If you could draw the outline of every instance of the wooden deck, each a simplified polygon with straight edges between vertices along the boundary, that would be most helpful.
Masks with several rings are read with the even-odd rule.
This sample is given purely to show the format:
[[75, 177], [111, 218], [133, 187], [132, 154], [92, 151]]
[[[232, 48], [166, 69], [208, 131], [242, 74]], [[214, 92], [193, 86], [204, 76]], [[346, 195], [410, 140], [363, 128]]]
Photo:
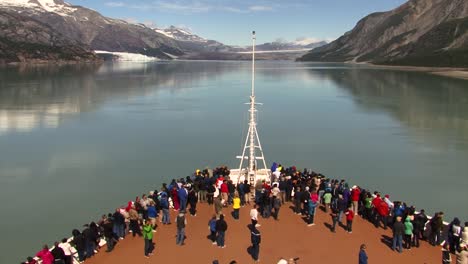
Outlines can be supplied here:
[[[288, 258], [299, 257], [298, 263], [358, 263], [359, 245], [366, 243], [369, 263], [391, 264], [398, 263], [441, 263], [441, 248], [431, 246], [423, 240], [421, 247], [407, 250], [400, 254], [391, 250], [391, 230], [377, 229], [359, 216], [355, 217], [352, 234], [346, 233], [342, 227], [337, 227], [336, 233], [331, 233], [329, 229], [331, 217], [321, 210], [317, 210], [316, 225], [309, 228], [300, 216], [293, 214], [291, 204], [287, 203], [280, 209], [279, 220], [259, 218], [262, 241], [260, 248], [260, 263], [276, 264], [281, 257]], [[239, 263], [254, 263], [247, 251], [250, 244], [250, 232], [248, 228], [250, 221], [249, 213], [250, 205], [240, 209], [240, 220], [234, 220], [230, 214], [231, 208], [223, 209], [229, 227], [226, 233], [226, 248], [222, 249], [212, 244], [208, 237], [208, 222], [214, 212], [213, 207], [199, 203], [197, 217], [187, 216], [186, 239], [184, 247], [175, 245], [176, 226], [173, 221], [177, 213], [171, 210], [171, 225], [164, 225], [160, 224], [153, 239], [156, 244], [156, 248], [153, 255], [149, 258], [144, 258], [144, 238], [134, 237], [130, 234], [118, 243], [113, 252], [105, 253], [105, 247], [94, 257], [84, 262], [88, 264], [100, 264], [111, 263], [115, 264], [140, 263], [202, 263], [211, 264], [213, 260], [218, 259], [220, 264], [226, 264], [233, 260]]]

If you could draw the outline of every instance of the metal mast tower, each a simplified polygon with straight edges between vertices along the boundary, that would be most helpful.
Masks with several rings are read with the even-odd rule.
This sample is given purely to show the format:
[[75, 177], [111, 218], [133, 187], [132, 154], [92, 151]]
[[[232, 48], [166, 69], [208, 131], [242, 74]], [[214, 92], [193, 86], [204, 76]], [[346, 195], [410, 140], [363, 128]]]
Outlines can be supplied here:
[[[255, 32], [254, 30], [252, 33], [252, 77], [250, 101], [250, 110], [249, 108], [250, 116], [249, 127], [244, 146], [243, 150], [242, 155], [236, 157], [241, 159], [239, 167], [238, 182], [243, 179], [247, 179], [248, 174], [248, 179], [251, 184], [255, 183], [258, 180], [269, 180], [270, 176], [270, 172], [267, 168], [261, 144], [259, 138], [256, 126], [256, 116], [257, 112], [256, 107], [257, 104], [255, 100], [255, 43], [256, 39]], [[243, 171], [244, 160], [248, 160], [248, 169], [245, 171]], [[261, 160], [264, 169], [258, 169], [257, 160]], [[249, 151], [249, 156], [245, 156], [247, 148]]]

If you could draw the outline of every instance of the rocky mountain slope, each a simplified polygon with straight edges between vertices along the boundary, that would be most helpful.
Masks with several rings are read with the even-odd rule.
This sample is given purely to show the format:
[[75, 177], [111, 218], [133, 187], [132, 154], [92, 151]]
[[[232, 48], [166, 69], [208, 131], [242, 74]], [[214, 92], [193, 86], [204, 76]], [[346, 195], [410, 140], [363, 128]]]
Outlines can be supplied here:
[[94, 61], [98, 59], [91, 49], [87, 46], [67, 38], [57, 32], [50, 26], [39, 21], [13, 13], [5, 12], [0, 9], [0, 64], [4, 63], [19, 62], [35, 62], [56, 61], [60, 62], [79, 61]]
[[[175, 40], [180, 48], [186, 53], [182, 58], [191, 59], [203, 59], [240, 60], [249, 59], [250, 55], [243, 54], [252, 51], [250, 46], [243, 47], [241, 46], [230, 46], [214, 40], [210, 40], [199, 36], [193, 33], [188, 29], [179, 28], [174, 26], [171, 26], [165, 29], [154, 29], [155, 31]], [[293, 59], [304, 54], [307, 50], [324, 45], [328, 43], [324, 41], [318, 41], [306, 39], [301, 39], [293, 42], [282, 41], [278, 41], [260, 44], [256, 45], [256, 50], [261, 53], [266, 53], [271, 52], [276, 54], [263, 55], [258, 58], [266, 59]]]
[[[122, 52], [139, 53], [144, 55], [166, 59], [170, 59], [174, 56], [180, 55], [183, 53], [174, 40], [143, 25], [129, 23], [123, 20], [107, 18], [95, 11], [79, 6], [74, 6], [67, 3], [62, 0], [0, 0], [0, 9], [5, 16], [14, 17], [19, 21], [35, 21], [28, 24], [31, 30], [28, 36], [28, 42], [35, 44], [35, 40], [39, 39], [44, 34], [48, 34], [43, 29], [48, 28], [54, 32], [56, 39], [61, 39], [62, 42], [74, 42], [86, 47], [87, 45], [92, 50], [100, 50], [116, 52]], [[11, 24], [8, 19], [3, 19], [0, 23], [1, 28], [6, 31]], [[8, 32], [0, 31], [0, 37], [6, 38]], [[44, 41], [41, 43], [53, 47], [52, 42], [47, 43]]]
[[460, 67], [468, 67], [468, 1], [464, 0], [411, 0], [395, 9], [388, 12], [373, 13], [360, 20], [353, 29], [329, 44], [315, 49], [298, 59], [302, 61], [338, 61], [369, 62], [379, 64], [429, 66]]

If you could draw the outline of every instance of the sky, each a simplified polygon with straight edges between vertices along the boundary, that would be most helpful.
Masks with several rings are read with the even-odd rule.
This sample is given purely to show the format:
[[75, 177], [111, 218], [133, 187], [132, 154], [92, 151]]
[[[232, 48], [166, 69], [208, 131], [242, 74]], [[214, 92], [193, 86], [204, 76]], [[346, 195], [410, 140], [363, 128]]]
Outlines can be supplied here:
[[248, 45], [252, 42], [250, 35], [252, 30], [257, 31], [257, 42], [262, 43], [280, 40], [289, 41], [306, 38], [313, 40], [332, 40], [337, 38], [347, 31], [351, 30], [361, 18], [371, 13], [392, 10], [407, 1], [405, 0], [252, 0], [66, 0], [67, 2], [93, 9], [108, 17], [124, 19], [130, 22], [143, 23], [153, 27], [165, 28], [171, 25], [185, 28], [202, 37], [219, 41], [229, 45]]

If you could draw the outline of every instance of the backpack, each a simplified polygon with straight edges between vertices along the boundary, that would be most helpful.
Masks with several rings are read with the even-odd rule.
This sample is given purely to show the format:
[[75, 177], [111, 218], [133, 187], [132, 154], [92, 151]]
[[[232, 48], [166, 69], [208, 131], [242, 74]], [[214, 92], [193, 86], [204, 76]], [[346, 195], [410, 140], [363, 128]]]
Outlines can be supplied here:
[[183, 216], [178, 216], [176, 222], [177, 220], [177, 228], [185, 228], [185, 217]]

